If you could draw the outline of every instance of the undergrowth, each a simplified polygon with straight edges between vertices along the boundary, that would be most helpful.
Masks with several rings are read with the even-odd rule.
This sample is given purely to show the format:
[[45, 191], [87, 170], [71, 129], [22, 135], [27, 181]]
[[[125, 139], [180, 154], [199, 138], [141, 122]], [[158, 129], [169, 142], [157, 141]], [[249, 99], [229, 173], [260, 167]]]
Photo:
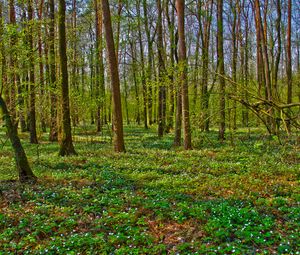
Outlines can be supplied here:
[[[198, 134], [194, 141], [194, 150], [188, 151], [172, 147], [172, 134], [160, 139], [156, 137], [155, 130], [145, 130], [135, 127], [125, 128], [127, 153], [123, 154], [113, 154], [109, 136], [98, 136], [90, 130], [75, 129], [74, 141], [79, 156], [62, 158], [58, 156], [58, 144], [47, 142], [46, 134], [41, 136], [39, 145], [29, 145], [27, 135], [20, 134], [35, 174], [39, 177], [38, 183], [33, 185], [23, 185], [13, 182], [3, 181], [17, 178], [12, 151], [8, 142], [3, 142], [0, 149], [1, 208], [0, 213], [0, 254], [300, 254], [300, 239], [299, 174], [300, 156], [299, 145], [292, 141], [279, 141], [275, 138], [263, 136], [260, 131], [240, 131], [222, 144], [217, 141], [217, 132]], [[0, 136], [2, 141], [7, 140], [3, 130]]]

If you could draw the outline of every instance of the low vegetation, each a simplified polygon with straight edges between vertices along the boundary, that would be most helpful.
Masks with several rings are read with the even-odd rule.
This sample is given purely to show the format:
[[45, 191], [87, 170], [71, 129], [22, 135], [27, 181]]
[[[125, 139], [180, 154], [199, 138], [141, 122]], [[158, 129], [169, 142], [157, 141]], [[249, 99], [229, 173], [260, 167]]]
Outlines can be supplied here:
[[0, 254], [299, 254], [300, 212], [299, 172], [300, 154], [299, 142], [292, 139], [263, 136], [260, 130], [234, 132], [224, 143], [217, 142], [217, 131], [204, 134], [194, 134], [194, 150], [188, 151], [172, 147], [173, 134], [158, 139], [154, 129], [146, 132], [142, 128], [132, 127], [125, 127], [126, 153], [118, 154], [112, 152], [109, 133], [103, 132], [101, 138], [88, 129], [76, 129], [74, 139], [78, 156], [63, 158], [58, 156], [58, 144], [47, 142], [47, 137], [40, 136], [40, 145], [28, 144], [26, 135], [22, 133], [23, 143], [34, 172], [38, 177], [38, 182], [34, 184], [20, 184], [10, 180], [17, 179], [12, 150], [2, 128], [0, 135], [2, 142], [0, 153], [1, 204], [0, 215]]

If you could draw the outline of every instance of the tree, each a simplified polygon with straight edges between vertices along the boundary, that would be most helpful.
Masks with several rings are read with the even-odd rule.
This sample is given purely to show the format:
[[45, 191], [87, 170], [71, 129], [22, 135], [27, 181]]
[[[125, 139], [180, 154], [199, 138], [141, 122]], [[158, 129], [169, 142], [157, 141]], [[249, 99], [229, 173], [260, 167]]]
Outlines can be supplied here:
[[114, 148], [115, 152], [124, 152], [125, 148], [123, 134], [123, 122], [121, 105], [120, 84], [118, 67], [118, 63], [115, 50], [113, 34], [111, 22], [111, 17], [109, 5], [108, 0], [101, 0], [102, 4], [103, 20], [105, 32], [106, 44], [107, 54], [109, 66], [112, 93], [113, 109], [113, 132]]
[[[292, 65], [291, 46], [291, 35], [292, 7], [292, 1], [290, 0], [288, 0], [288, 17], [287, 36], [287, 50], [286, 48], [287, 56], [287, 62], [286, 60], [287, 66], [286, 70], [287, 74], [287, 104], [293, 103], [292, 102]], [[289, 120], [287, 123], [287, 128], [289, 132], [291, 131], [291, 127], [290, 122]]]
[[30, 101], [29, 105], [30, 109], [29, 121], [30, 141], [30, 143], [37, 144], [38, 142], [36, 130], [36, 110], [35, 103], [36, 99], [35, 82], [35, 73], [34, 56], [34, 52], [33, 31], [33, 15], [34, 17], [33, 11], [32, 0], [28, 0], [28, 19], [29, 25], [28, 23], [29, 29], [28, 33], [29, 55], [29, 79], [30, 97]]
[[201, 1], [199, 1], [199, 12], [198, 16], [200, 36], [202, 44], [202, 78], [201, 83], [202, 81], [201, 92], [201, 108], [200, 106], [201, 112], [201, 126], [200, 126], [202, 130], [209, 131], [209, 100], [210, 94], [208, 90], [209, 67], [209, 52], [211, 28], [213, 8], [214, 1], [212, 0], [206, 5], [205, 15], [202, 16]]
[[49, 140], [53, 142], [58, 140], [57, 114], [57, 96], [56, 89], [57, 91], [56, 73], [55, 52], [55, 9], [54, 0], [49, 0], [49, 35], [48, 39], [49, 43], [49, 50], [50, 82], [50, 99], [51, 103], [50, 108], [50, 127]]
[[159, 79], [158, 106], [158, 136], [161, 137], [163, 136], [165, 130], [166, 114], [166, 88], [164, 82], [164, 77], [166, 73], [165, 70], [165, 66], [163, 54], [163, 41], [162, 20], [162, 11], [161, 0], [156, 0], [158, 12], [157, 29], [157, 37], [158, 59], [158, 73]]
[[[14, 150], [17, 170], [19, 174], [19, 178], [20, 182], [36, 181], [36, 177], [33, 173], [28, 162], [27, 157], [18, 136], [17, 130], [17, 126], [13, 122], [8, 110], [7, 105], [2, 96], [3, 88], [6, 84], [5, 55], [3, 43], [4, 42], [0, 41], [0, 48], [1, 64], [2, 68], [1, 69], [1, 75], [0, 98], [0, 107], [2, 110], [3, 117], [9, 138], [11, 142], [12, 146]], [[0, 36], [2, 39], [3, 33], [2, 10], [2, 2], [0, 2]]]
[[217, 62], [220, 87], [219, 94], [220, 92], [220, 97], [219, 101], [220, 105], [220, 110], [219, 131], [219, 140], [223, 141], [225, 138], [225, 76], [224, 60], [223, 41], [223, 0], [218, 0], [217, 3], [217, 56], [218, 64]]
[[66, 39], [65, 16], [65, 11], [66, 7], [65, 4], [65, 0], [59, 0], [58, 24], [59, 32], [59, 47], [60, 59], [61, 79], [61, 83], [62, 117], [62, 142], [61, 140], [59, 155], [64, 156], [73, 155], [77, 155], [73, 145], [72, 138], [71, 128], [70, 113], [69, 94], [68, 75], [68, 69], [66, 49]]
[[141, 16], [140, 12], [141, 12], [140, 8], [141, 2], [140, 0], [136, 0], [137, 15], [138, 23], [138, 31], [139, 47], [140, 51], [141, 69], [141, 76], [143, 100], [143, 112], [144, 124], [144, 128], [147, 129], [148, 127], [148, 122], [147, 115], [148, 117], [147, 110], [147, 93], [146, 76], [145, 71], [144, 54], [142, 38]]
[[105, 90], [104, 85], [104, 74], [103, 53], [103, 30], [102, 9], [101, 11], [99, 0], [94, 0], [95, 10], [96, 42], [96, 54], [97, 52], [96, 61], [96, 91], [97, 113], [97, 132], [100, 132], [103, 124], [103, 120], [101, 118], [101, 111], [104, 112], [103, 105], [104, 107], [105, 93], [104, 95]]
[[45, 93], [45, 85], [44, 70], [43, 55], [42, 30], [43, 14], [44, 0], [40, 0], [38, 4], [38, 14], [37, 12], [39, 24], [38, 31], [38, 45], [39, 65], [39, 75], [40, 95], [40, 108], [41, 127], [43, 132], [46, 132], [46, 121], [44, 105]]
[[152, 125], [153, 121], [153, 113], [152, 115], [153, 107], [153, 101], [152, 92], [153, 94], [152, 86], [151, 81], [152, 83], [152, 74], [153, 54], [153, 39], [151, 38], [151, 34], [149, 21], [148, 16], [148, 9], [147, 0], [142, 0], [143, 2], [144, 23], [146, 36], [147, 38], [147, 47], [148, 57], [146, 75], [146, 80], [148, 87], [147, 86], [148, 91], [147, 95], [148, 107], [148, 115], [149, 125]]
[[2, 109], [3, 117], [7, 130], [8, 135], [15, 153], [16, 166], [19, 174], [19, 178], [20, 182], [36, 181], [36, 177], [33, 173], [29, 165], [28, 160], [17, 133], [17, 128], [13, 123], [8, 111], [7, 106], [5, 102], [2, 97], [1, 95], [0, 97], [0, 108]]
[[188, 92], [187, 69], [186, 47], [185, 38], [185, 27], [184, 29], [185, 24], [184, 20], [185, 6], [184, 0], [176, 0], [176, 5], [178, 17], [178, 26], [179, 48], [179, 66], [180, 78], [179, 76], [182, 92], [182, 112], [183, 116], [182, 121], [183, 121], [184, 141], [184, 147], [187, 151], [192, 148], [191, 141], [191, 134], [189, 114], [189, 101]]

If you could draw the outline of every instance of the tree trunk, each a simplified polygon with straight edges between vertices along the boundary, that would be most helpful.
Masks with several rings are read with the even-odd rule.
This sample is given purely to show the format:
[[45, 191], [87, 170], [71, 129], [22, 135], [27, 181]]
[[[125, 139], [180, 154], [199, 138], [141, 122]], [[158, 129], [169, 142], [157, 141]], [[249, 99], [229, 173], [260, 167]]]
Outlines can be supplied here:
[[[3, 40], [0, 40], [0, 54], [1, 72], [1, 78], [0, 80], [1, 84], [0, 89], [0, 93], [2, 93], [2, 92], [6, 86], [6, 64], [5, 55], [5, 50]], [[4, 36], [3, 35], [3, 18], [2, 14], [3, 4], [4, 3], [0, 2], [0, 37]]]
[[49, 55], [50, 77], [50, 99], [51, 103], [50, 108], [50, 126], [49, 141], [58, 141], [58, 135], [57, 114], [57, 93], [56, 74], [55, 53], [55, 45], [54, 47], [55, 39], [55, 9], [54, 0], [49, 0], [49, 36], [48, 40], [49, 44]]
[[[105, 110], [104, 111], [105, 101], [105, 97], [104, 76], [103, 51], [103, 39], [102, 8], [100, 8], [101, 3], [97, 2], [100, 0], [95, 0], [94, 2], [95, 6], [95, 10], [96, 34], [96, 52], [98, 53], [96, 57], [97, 71], [96, 99], [97, 105], [97, 132], [101, 131], [104, 120]], [[101, 118], [101, 114], [102, 112], [102, 116]]]
[[146, 129], [148, 128], [147, 111], [147, 88], [145, 70], [144, 58], [144, 54], [142, 38], [141, 18], [140, 9], [140, 4], [141, 4], [140, 0], [137, 0], [136, 5], [137, 10], [138, 26], [139, 47], [140, 51], [141, 71], [141, 76], [143, 100], [143, 110], [144, 128]]
[[191, 138], [190, 120], [189, 115], [189, 101], [188, 92], [187, 69], [187, 59], [186, 54], [185, 31], [185, 27], [184, 29], [185, 24], [184, 20], [185, 10], [185, 0], [176, 0], [176, 4], [178, 19], [178, 25], [179, 47], [179, 76], [180, 74], [179, 80], [182, 90], [182, 113], [183, 117], [182, 122], [183, 120], [184, 143], [184, 148], [187, 150], [192, 149]]
[[[181, 133], [182, 115], [182, 88], [178, 82], [178, 84], [176, 90], [177, 90], [176, 97], [176, 116], [175, 121], [174, 140], [174, 146], [180, 146], [181, 144]], [[178, 61], [179, 63], [177, 51], [178, 37], [178, 33], [176, 33], [175, 40], [175, 45], [174, 54], [177, 65], [178, 67]]]
[[[260, 37], [259, 43], [261, 44], [262, 54], [261, 54], [263, 66], [264, 76], [266, 95], [266, 100], [271, 101], [273, 100], [272, 89], [271, 81], [270, 76], [270, 69], [268, 53], [267, 40], [267, 35], [266, 30], [267, 32], [266, 21], [266, 14], [267, 8], [265, 5], [264, 11], [265, 17], [264, 15], [264, 20], [265, 24], [263, 26], [260, 9], [260, 4], [259, 0], [255, 0], [254, 5], [255, 3], [255, 15], [257, 26], [258, 33]], [[275, 128], [274, 117], [273, 119], [274, 112], [272, 108], [270, 109], [265, 109], [270, 112], [268, 118], [267, 118], [269, 126], [269, 130], [273, 135], [275, 132]], [[267, 1], [264, 3], [268, 3]]]
[[[213, 2], [213, 0], [210, 3], [210, 5], [206, 7], [207, 9], [203, 18], [204, 22], [202, 26], [201, 19], [201, 4], [199, 7], [199, 26], [202, 44], [202, 76], [201, 97], [201, 123], [200, 127], [202, 130], [209, 131], [209, 121], [210, 123], [209, 114], [209, 100], [210, 94], [208, 90], [209, 66], [209, 53], [211, 26]], [[205, 21], [204, 19], [205, 16]]]
[[[233, 13], [232, 32], [232, 48], [233, 46], [232, 55], [232, 80], [234, 81], [233, 88], [234, 94], [237, 90], [237, 85], [236, 87], [237, 77], [237, 65], [238, 49], [238, 45], [237, 41], [238, 33], [239, 26], [238, 21], [240, 13], [236, 13], [239, 11], [238, 3], [239, 4], [237, 0], [233, 1], [234, 0], [231, 0], [230, 5], [231, 3], [231, 9]], [[237, 111], [236, 100], [233, 100], [233, 125], [233, 129], [236, 130], [237, 126]]]
[[169, 88], [169, 110], [168, 114], [166, 132], [170, 132], [174, 127], [174, 121], [175, 103], [176, 89], [174, 85], [174, 77], [175, 61], [174, 57], [175, 53], [174, 54], [175, 46], [175, 1], [177, 0], [172, 0], [171, 11], [171, 16], [170, 18], [169, 11], [169, 4], [166, 0], [165, 4], [166, 14], [168, 24], [168, 28], [170, 36], [169, 35], [170, 49], [170, 65], [168, 73]]
[[165, 66], [163, 56], [163, 41], [162, 20], [162, 11], [161, 0], [156, 0], [158, 12], [157, 29], [157, 36], [158, 58], [158, 85], [159, 89], [158, 94], [158, 136], [161, 137], [163, 136], [165, 130], [166, 112], [166, 88], [164, 82], [165, 70]]
[[2, 110], [3, 114], [3, 119], [4, 119], [8, 134], [10, 140], [13, 148], [14, 149], [16, 164], [17, 170], [19, 174], [19, 178], [20, 182], [36, 181], [36, 177], [33, 173], [30, 167], [28, 162], [27, 157], [21, 143], [17, 133], [17, 128], [13, 123], [10, 116], [5, 102], [0, 95], [0, 106]]
[[140, 124], [140, 103], [139, 92], [137, 79], [136, 74], [138, 72], [136, 64], [137, 55], [136, 52], [136, 48], [133, 42], [131, 40], [130, 44], [132, 60], [132, 70], [134, 86], [135, 93], [136, 105], [136, 121], [139, 126]]
[[119, 76], [118, 65], [114, 43], [112, 27], [111, 21], [111, 17], [108, 0], [102, 0], [103, 21], [105, 30], [106, 44], [110, 75], [111, 77], [112, 98], [113, 104], [113, 132], [114, 148], [115, 152], [124, 152], [125, 148], [123, 134], [123, 122], [121, 105], [120, 84]]
[[225, 76], [224, 78], [225, 73], [224, 62], [223, 41], [223, 0], [218, 0], [217, 3], [217, 47], [218, 71], [219, 75], [220, 91], [219, 89], [220, 97], [219, 101], [220, 105], [220, 111], [219, 130], [219, 140], [223, 141], [225, 138]]
[[35, 144], [39, 143], [38, 142], [36, 130], [36, 115], [35, 98], [36, 100], [35, 93], [35, 76], [34, 53], [33, 32], [33, 11], [32, 0], [28, 0], [28, 13], [29, 31], [28, 35], [29, 51], [29, 77], [30, 99], [29, 108], [30, 114], [29, 123], [30, 139], [30, 143]]
[[[287, 36], [287, 50], [286, 48], [287, 54], [287, 66], [286, 70], [287, 74], [287, 104], [293, 103], [292, 102], [292, 65], [291, 46], [291, 30], [292, 10], [292, 0], [288, 0], [288, 17]], [[287, 127], [289, 133], [291, 130], [291, 125], [290, 121], [287, 122]]]
[[40, 112], [41, 124], [41, 128], [43, 132], [46, 132], [45, 110], [44, 106], [45, 96], [45, 88], [44, 71], [43, 56], [42, 37], [42, 18], [43, 10], [44, 0], [41, 0], [39, 4], [38, 13], [39, 28], [38, 29], [38, 45], [39, 65], [39, 71], [40, 99]]
[[153, 44], [151, 39], [151, 35], [149, 26], [148, 15], [147, 4], [147, 0], [143, 0], [143, 4], [144, 20], [145, 30], [147, 38], [147, 45], [148, 59], [146, 75], [146, 81], [148, 88], [147, 98], [148, 102], [148, 113], [149, 125], [152, 125], [153, 121], [153, 116], [152, 111], [153, 101], [152, 92], [153, 94], [152, 86], [151, 81], [152, 83], [152, 73], [153, 53]]
[[66, 50], [66, 39], [65, 16], [65, 11], [66, 9], [65, 0], [59, 0], [58, 24], [59, 30], [59, 48], [60, 58], [61, 78], [62, 114], [62, 141], [61, 141], [59, 154], [60, 156], [77, 155], [73, 145], [72, 138], [71, 128], [70, 111], [69, 96], [68, 73], [68, 68]]

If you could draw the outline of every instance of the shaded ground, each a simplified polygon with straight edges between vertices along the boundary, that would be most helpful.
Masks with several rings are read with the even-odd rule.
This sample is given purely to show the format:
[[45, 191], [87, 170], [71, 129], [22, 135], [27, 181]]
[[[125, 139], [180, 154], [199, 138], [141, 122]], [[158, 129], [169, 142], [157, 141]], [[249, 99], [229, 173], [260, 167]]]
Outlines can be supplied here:
[[[300, 206], [299, 178], [300, 150], [296, 143], [281, 141], [285, 145], [280, 145], [278, 139], [265, 137], [257, 132], [252, 133], [240, 132], [223, 144], [218, 143], [214, 132], [199, 135], [195, 140], [196, 149], [188, 152], [172, 148], [172, 135], [158, 140], [153, 130], [145, 133], [143, 129], [135, 128], [126, 128], [127, 154], [112, 154], [109, 137], [100, 138], [86, 130], [77, 132], [75, 138], [79, 156], [66, 158], [57, 157], [58, 146], [44, 141], [38, 146], [24, 143], [34, 170], [39, 177], [38, 184], [31, 186], [14, 183], [0, 183], [1, 196], [0, 223], [0, 254], [207, 254], [300, 254]], [[0, 180], [16, 178], [10, 145], [5, 144], [0, 150]], [[0, 133], [1, 140], [5, 141], [5, 135]]]

